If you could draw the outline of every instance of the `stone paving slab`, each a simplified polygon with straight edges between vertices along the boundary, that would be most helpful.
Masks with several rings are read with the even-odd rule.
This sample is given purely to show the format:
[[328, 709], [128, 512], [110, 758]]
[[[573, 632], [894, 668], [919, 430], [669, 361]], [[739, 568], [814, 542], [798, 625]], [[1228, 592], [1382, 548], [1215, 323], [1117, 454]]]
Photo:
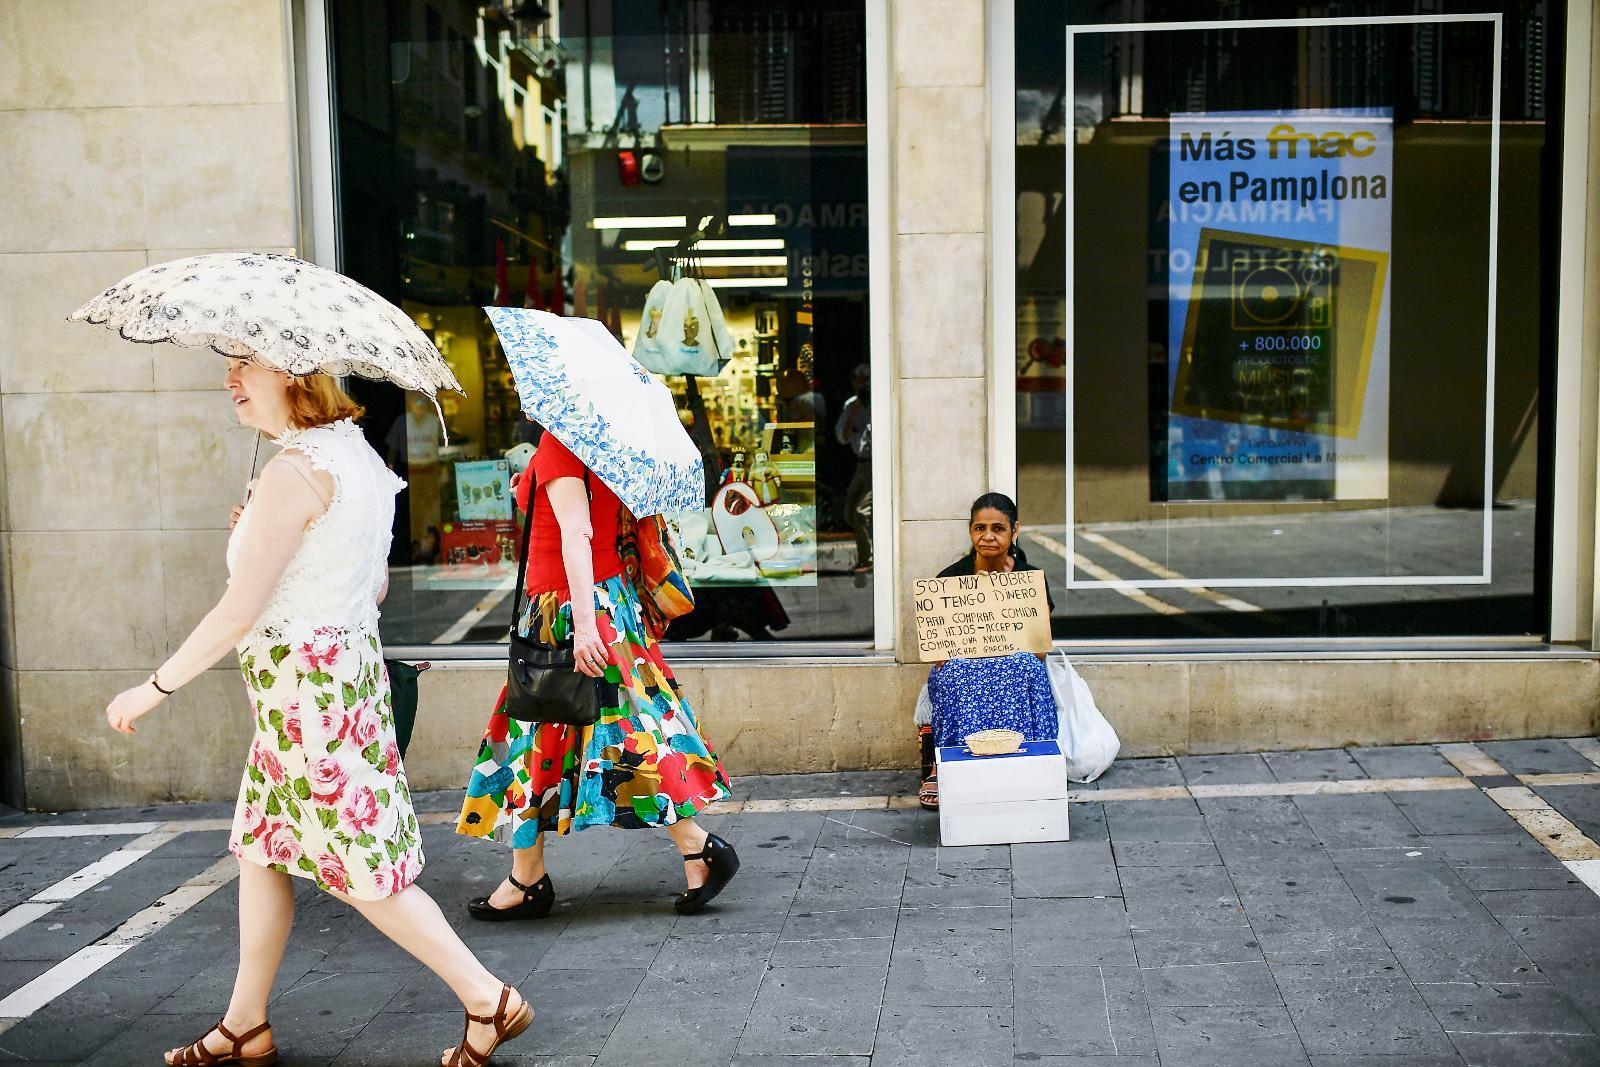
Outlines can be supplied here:
[[[446, 822], [424, 826], [429, 865], [422, 879], [472, 949], [534, 1000], [539, 1020], [496, 1064], [805, 1067], [942, 1064], [1059, 1067], [1413, 1067], [1600, 1064], [1600, 897], [1477, 787], [1326, 795], [1213, 795], [1280, 784], [1460, 777], [1434, 746], [1121, 761], [1073, 809], [1070, 842], [943, 849], [935, 815], [881, 801], [914, 789], [914, 772], [743, 779], [738, 797], [769, 804], [705, 820], [740, 847], [742, 874], [707, 914], [680, 918], [669, 906], [682, 870], [662, 835], [595, 830], [550, 845], [560, 905], [540, 924], [473, 923], [461, 906], [499, 881], [507, 857], [497, 845], [455, 837]], [[422, 1064], [459, 1037], [462, 1021], [447, 988], [335, 900], [297, 883], [298, 916], [270, 1010], [287, 1064]], [[140, 1063], [198, 1035], [226, 1005], [236, 958], [234, 893], [227, 885], [0, 1036], [0, 1063]], [[0, 938], [0, 999], [17, 991], [225, 855], [226, 831], [184, 833], [56, 910]], [[86, 837], [0, 837], [0, 913], [132, 841], [117, 825], [227, 816], [227, 805], [45, 815], [0, 812], [0, 827], [69, 826]], [[1586, 773], [1595, 766], [1557, 740], [1479, 745], [1510, 774]], [[1589, 833], [1600, 829], [1600, 784], [1532, 784], [1533, 793]], [[420, 796], [419, 811], [451, 813], [456, 795]]]

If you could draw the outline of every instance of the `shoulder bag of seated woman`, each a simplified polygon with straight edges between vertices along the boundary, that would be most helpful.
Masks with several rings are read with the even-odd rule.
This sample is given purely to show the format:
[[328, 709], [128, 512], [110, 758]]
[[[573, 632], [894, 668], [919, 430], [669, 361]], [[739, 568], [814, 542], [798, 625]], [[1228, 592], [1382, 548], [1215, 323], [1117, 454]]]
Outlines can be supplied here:
[[530, 487], [528, 512], [525, 516], [516, 583], [514, 587], [508, 675], [503, 707], [507, 715], [517, 721], [561, 724], [581, 727], [594, 725], [600, 717], [599, 681], [576, 670], [571, 637], [562, 645], [553, 647], [519, 635], [517, 621], [525, 581], [536, 487]]

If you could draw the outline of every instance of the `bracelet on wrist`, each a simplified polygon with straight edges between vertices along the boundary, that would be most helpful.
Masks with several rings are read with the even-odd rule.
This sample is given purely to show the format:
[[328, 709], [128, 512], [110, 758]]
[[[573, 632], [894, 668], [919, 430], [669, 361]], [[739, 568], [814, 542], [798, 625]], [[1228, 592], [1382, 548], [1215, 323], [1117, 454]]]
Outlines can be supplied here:
[[163, 688], [159, 682], [157, 674], [153, 672], [148, 681], [156, 691], [164, 696], [170, 696], [175, 691]]

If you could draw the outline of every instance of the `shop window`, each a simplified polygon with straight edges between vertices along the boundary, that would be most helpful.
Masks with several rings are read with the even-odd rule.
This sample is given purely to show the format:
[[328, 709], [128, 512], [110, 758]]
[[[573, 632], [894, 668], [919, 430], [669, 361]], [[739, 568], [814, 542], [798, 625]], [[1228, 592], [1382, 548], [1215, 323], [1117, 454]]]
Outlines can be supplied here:
[[[1016, 458], [1025, 550], [1062, 585], [1053, 629], [1059, 639], [1542, 636], [1547, 631], [1546, 471], [1558, 170], [1550, 166], [1551, 103], [1559, 94], [1561, 57], [1547, 50], [1561, 5], [1510, 2], [1486, 14], [1479, 5], [1337, 4], [1225, 4], [1229, 24], [1186, 27], [1195, 6], [1155, 0], [1129, 5], [1016, 1]], [[1403, 18], [1354, 24], [1350, 14]]]
[[[518, 533], [506, 483], [537, 445], [542, 430], [525, 419], [484, 305], [531, 307], [599, 319], [628, 347], [667, 329], [703, 351], [694, 365], [644, 358], [669, 386], [706, 466], [706, 507], [677, 516], [699, 607], [668, 634], [669, 640], [871, 642], [873, 635], [869, 458], [858, 454], [864, 420], [840, 428], [840, 415], [869, 405], [865, 22], [862, 0], [729, 2], [331, 3], [342, 269], [402, 305], [450, 361], [468, 395], [442, 397], [448, 444], [426, 399], [357, 381], [370, 440], [409, 484], [399, 500], [383, 636], [392, 645], [493, 643], [505, 634]], [[677, 280], [678, 305], [647, 304], [659, 283]]]

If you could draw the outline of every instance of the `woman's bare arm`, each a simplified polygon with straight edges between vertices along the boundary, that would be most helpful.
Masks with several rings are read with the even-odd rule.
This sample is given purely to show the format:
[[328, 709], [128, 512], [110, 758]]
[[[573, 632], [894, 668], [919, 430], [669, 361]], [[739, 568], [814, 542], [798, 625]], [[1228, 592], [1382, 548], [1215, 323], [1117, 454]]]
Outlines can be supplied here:
[[[237, 645], [261, 615], [301, 541], [307, 525], [325, 510], [325, 505], [303, 474], [278, 457], [265, 467], [255, 490], [250, 521], [241, 537], [233, 578], [219, 601], [196, 626], [176, 652], [155, 671], [162, 689], [174, 690], [191, 681]], [[159, 694], [147, 683], [122, 692], [107, 709], [108, 718], [124, 732], [133, 732], [130, 723], [159, 704]]]
[[572, 609], [576, 666], [584, 673], [596, 678], [602, 672], [605, 660], [604, 647], [599, 636], [595, 617], [592, 544], [593, 534], [588, 495], [583, 480], [573, 477], [560, 477], [550, 481], [546, 491], [561, 534], [562, 555]]

